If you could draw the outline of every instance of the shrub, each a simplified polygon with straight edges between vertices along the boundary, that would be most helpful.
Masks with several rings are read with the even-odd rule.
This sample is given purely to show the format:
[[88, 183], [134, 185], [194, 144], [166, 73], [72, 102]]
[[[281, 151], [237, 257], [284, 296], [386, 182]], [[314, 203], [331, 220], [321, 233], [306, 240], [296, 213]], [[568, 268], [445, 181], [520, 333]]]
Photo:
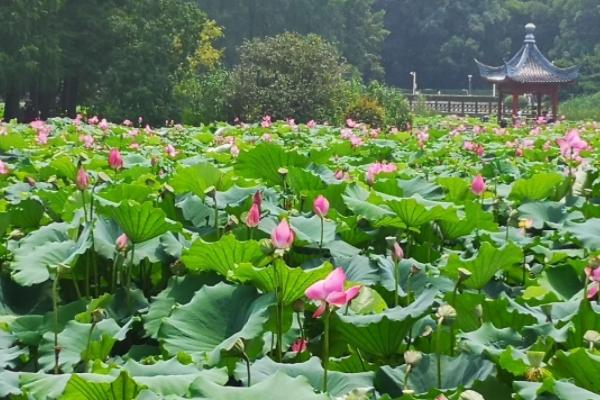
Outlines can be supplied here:
[[208, 124], [217, 121], [231, 121], [234, 116], [231, 104], [231, 73], [222, 69], [217, 70], [199, 75], [192, 74], [177, 85], [175, 89], [175, 95], [181, 110], [183, 123], [189, 125]]
[[240, 49], [240, 64], [233, 70], [232, 85], [235, 112], [245, 120], [256, 120], [267, 113], [277, 119], [292, 117], [302, 121], [313, 119], [331, 119], [336, 113], [336, 108], [345, 90], [345, 78], [348, 68], [335, 47], [316, 35], [303, 36], [291, 33], [286, 33], [275, 36], [248, 41]]
[[593, 95], [576, 97], [565, 102], [560, 109], [561, 114], [565, 115], [569, 120], [600, 120], [600, 92]]
[[385, 115], [385, 110], [377, 101], [367, 97], [361, 97], [358, 101], [352, 104], [349, 108], [347, 112], [346, 118], [350, 118], [356, 121], [362, 122], [374, 127], [380, 127], [384, 125]]
[[383, 107], [385, 112], [384, 123], [388, 126], [394, 126], [399, 128], [403, 128], [412, 123], [412, 116], [409, 103], [399, 90], [374, 81], [367, 88], [367, 92], [370, 97], [376, 100]]

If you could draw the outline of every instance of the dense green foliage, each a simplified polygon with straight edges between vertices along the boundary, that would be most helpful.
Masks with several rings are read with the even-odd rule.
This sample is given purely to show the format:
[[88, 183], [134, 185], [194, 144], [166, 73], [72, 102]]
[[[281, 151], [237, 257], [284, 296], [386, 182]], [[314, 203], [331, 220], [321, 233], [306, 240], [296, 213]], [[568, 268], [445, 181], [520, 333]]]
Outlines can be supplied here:
[[566, 102], [562, 105], [561, 111], [569, 120], [600, 120], [600, 93], [595, 93], [597, 94], [586, 96], [580, 96], [572, 99]]
[[[91, 120], [56, 119], [30, 124], [0, 124], [0, 236], [0, 397], [12, 400], [32, 399], [153, 400], [163, 399], [260, 400], [394, 400], [506, 400], [598, 400], [600, 363], [600, 201], [599, 156], [593, 149], [600, 146], [599, 127], [594, 123], [562, 123], [506, 130], [471, 118], [418, 118], [412, 131], [380, 130], [349, 122], [343, 127], [273, 121], [268, 128], [259, 123], [142, 129]], [[336, 266], [337, 283], [322, 284]], [[323, 315], [314, 314], [325, 302], [329, 304]]]

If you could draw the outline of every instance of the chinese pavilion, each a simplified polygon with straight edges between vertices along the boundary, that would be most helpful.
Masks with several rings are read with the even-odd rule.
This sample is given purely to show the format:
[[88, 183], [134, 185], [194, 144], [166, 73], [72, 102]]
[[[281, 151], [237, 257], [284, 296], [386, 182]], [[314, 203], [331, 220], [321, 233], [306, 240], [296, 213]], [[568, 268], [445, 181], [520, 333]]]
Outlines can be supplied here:
[[542, 97], [546, 95], [550, 96], [552, 101], [552, 118], [557, 119], [558, 114], [559, 96], [560, 88], [565, 85], [574, 83], [579, 76], [579, 65], [567, 68], [560, 68], [556, 66], [543, 55], [537, 46], [534, 33], [536, 27], [531, 22], [525, 26], [526, 34], [524, 44], [515, 56], [503, 65], [498, 67], [489, 66], [475, 60], [478, 65], [481, 77], [487, 81], [497, 86], [499, 94], [498, 101], [498, 120], [502, 120], [503, 110], [503, 101], [505, 96], [512, 94], [512, 116], [514, 121], [517, 117], [519, 105], [519, 95], [526, 94], [534, 94], [537, 99], [537, 113], [538, 117], [542, 115]]

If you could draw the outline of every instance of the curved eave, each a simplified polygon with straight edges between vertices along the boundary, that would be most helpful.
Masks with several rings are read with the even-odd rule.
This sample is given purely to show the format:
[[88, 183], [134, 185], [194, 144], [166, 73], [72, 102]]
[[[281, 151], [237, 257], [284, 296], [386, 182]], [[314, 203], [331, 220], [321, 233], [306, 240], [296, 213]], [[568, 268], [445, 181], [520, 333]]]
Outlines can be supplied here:
[[482, 63], [476, 59], [474, 60], [478, 66], [480, 75], [482, 78], [492, 82], [500, 82], [506, 79], [507, 73], [506, 65], [496, 67], [487, 65]]

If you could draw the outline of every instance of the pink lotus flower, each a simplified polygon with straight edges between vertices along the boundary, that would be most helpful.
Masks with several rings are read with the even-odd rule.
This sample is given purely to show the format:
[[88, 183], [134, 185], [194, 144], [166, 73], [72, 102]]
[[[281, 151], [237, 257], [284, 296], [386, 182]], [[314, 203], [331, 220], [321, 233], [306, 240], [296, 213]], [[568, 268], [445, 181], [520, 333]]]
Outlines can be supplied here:
[[148, 135], [152, 135], [154, 132], [148, 123], [145, 127], [144, 130]]
[[474, 194], [478, 196], [480, 196], [485, 192], [486, 188], [486, 184], [484, 179], [481, 175], [477, 175], [473, 180], [471, 185], [471, 189]]
[[316, 215], [317, 215], [321, 218], [323, 218], [327, 215], [329, 208], [329, 202], [324, 196], [320, 195], [314, 200], [313, 205], [313, 209]]
[[587, 298], [591, 300], [596, 297], [600, 289], [600, 267], [593, 269], [589, 267], [585, 269], [585, 273], [588, 278], [592, 283], [588, 287]]
[[136, 150], [136, 151], [140, 149], [140, 144], [135, 142], [134, 142], [129, 145], [129, 147], [130, 149], [135, 150]]
[[484, 131], [484, 129], [482, 127], [478, 126], [474, 126], [472, 130], [475, 135], [478, 135]]
[[363, 143], [363, 141], [360, 137], [353, 135], [350, 138], [350, 142], [353, 148], [355, 148], [360, 147]]
[[259, 214], [262, 210], [262, 207], [261, 209], [262, 203], [262, 199], [260, 191], [256, 191], [254, 195], [253, 196], [253, 204], [255, 204], [258, 206]]
[[355, 286], [347, 290], [344, 289], [346, 278], [345, 271], [341, 268], [335, 268], [326, 278], [315, 283], [305, 290], [305, 296], [311, 300], [318, 301], [319, 305], [312, 318], [317, 318], [321, 316], [328, 307], [341, 307], [347, 304], [359, 294], [361, 287]]
[[44, 121], [39, 120], [35, 120], [30, 123], [30, 127], [38, 131], [42, 129], [46, 126]]
[[237, 158], [238, 157], [240, 153], [240, 149], [236, 146], [238, 145], [233, 144], [230, 149], [230, 153], [233, 158]]
[[131, 129], [127, 132], [127, 136], [131, 137], [135, 137], [139, 135], [139, 130], [137, 129]]
[[270, 128], [272, 124], [271, 116], [267, 115], [262, 118], [261, 127], [266, 128]]
[[404, 252], [402, 248], [398, 242], [395, 242], [392, 249], [392, 257], [395, 262], [397, 262], [401, 261], [404, 257]]
[[272, 243], [275, 248], [284, 250], [291, 248], [294, 240], [294, 234], [292, 230], [287, 221], [288, 220], [283, 219], [273, 230], [271, 236]]
[[347, 128], [343, 128], [340, 132], [340, 138], [343, 139], [349, 139], [354, 136], [354, 134], [352, 130]]
[[369, 166], [367, 171], [366, 178], [367, 182], [371, 185], [373, 184], [377, 175], [381, 173], [391, 173], [397, 170], [396, 164], [382, 163], [377, 162]]
[[47, 144], [48, 142], [48, 134], [46, 130], [40, 130], [37, 135], [36, 140], [37, 144], [42, 145]]
[[249, 228], [253, 228], [258, 226], [260, 221], [260, 208], [258, 204], [254, 203], [253, 203], [246, 217], [246, 224]]
[[349, 174], [345, 171], [341, 170], [337, 170], [334, 175], [337, 180], [349, 180], [350, 178]]
[[348, 128], [354, 128], [358, 125], [357, 124], [353, 119], [349, 118], [347, 119], [346, 120], [346, 124]]
[[5, 175], [9, 174], [9, 170], [6, 164], [1, 160], [0, 161], [0, 175]]
[[80, 167], [77, 173], [76, 180], [76, 185], [78, 189], [82, 191], [86, 190], [89, 185], [89, 180], [90, 180], [89, 176], [83, 167]]
[[316, 121], [312, 120], [308, 121], [306, 125], [307, 125], [308, 128], [312, 129], [316, 127], [317, 125]]
[[172, 144], [168, 144], [165, 148], [165, 153], [166, 153], [168, 157], [174, 158], [177, 156], [177, 152], [175, 148]]
[[91, 125], [95, 125], [99, 123], [99, 118], [96, 116], [92, 116], [94, 117], [88, 118], [87, 123]]
[[473, 150], [475, 147], [474, 143], [470, 141], [465, 141], [463, 144], [463, 149], [467, 151], [473, 151]]
[[110, 150], [110, 151], [108, 159], [109, 166], [113, 169], [117, 170], [123, 168], [124, 163], [121, 154], [119, 150], [115, 148], [114, 148]]
[[80, 142], [82, 142], [83, 143], [85, 148], [92, 148], [94, 143], [94, 138], [90, 135], [83, 135], [79, 137]]
[[130, 119], [125, 119], [122, 124], [127, 127], [131, 127], [133, 125], [132, 121], [128, 120]]
[[577, 129], [573, 129], [566, 134], [563, 138], [557, 140], [560, 150], [561, 155], [567, 159], [574, 159], [578, 156], [580, 152], [588, 148], [588, 143], [581, 138]]
[[126, 249], [128, 245], [129, 241], [129, 240], [126, 234], [124, 233], [117, 238], [115, 244], [118, 251], [122, 251]]
[[105, 131], [106, 130], [109, 128], [109, 125], [106, 119], [103, 118], [98, 124], [98, 127], [103, 130]]
[[307, 350], [308, 345], [308, 341], [307, 339], [297, 338], [293, 343], [291, 347], [292, 352], [299, 353], [301, 353]]
[[295, 119], [291, 118], [288, 118], [286, 121], [289, 127], [293, 129], [296, 129], [297, 127], [297, 123], [296, 125]]
[[261, 140], [268, 143], [272, 141], [272, 136], [270, 134], [266, 133], [261, 136]]

